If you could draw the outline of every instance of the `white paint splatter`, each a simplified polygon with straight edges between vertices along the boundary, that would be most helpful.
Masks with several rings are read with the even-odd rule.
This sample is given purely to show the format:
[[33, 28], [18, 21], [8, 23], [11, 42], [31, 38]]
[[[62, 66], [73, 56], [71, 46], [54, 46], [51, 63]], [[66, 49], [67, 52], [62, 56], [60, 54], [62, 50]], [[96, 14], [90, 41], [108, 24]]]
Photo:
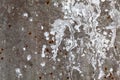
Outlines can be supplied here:
[[[56, 19], [58, 20], [54, 20], [56, 21], [52, 24], [50, 25], [53, 27], [50, 32], [50, 34], [55, 35], [55, 41], [56, 39], [55, 44], [56, 45], [51, 45], [51, 47], [53, 50], [52, 49], [53, 56], [54, 57], [52, 57], [55, 62], [57, 54], [58, 46], [61, 44], [62, 38], [64, 35], [64, 31], [67, 25], [68, 24], [66, 20]], [[55, 34], [56, 32], [56, 36]]]
[[99, 72], [100, 70], [99, 74], [98, 79], [101, 79], [105, 74], [101, 68], [100, 68]]
[[16, 68], [15, 71], [17, 75], [18, 78], [23, 77], [22, 73], [21, 72], [20, 68]]
[[46, 40], [49, 40], [49, 33], [48, 32], [44, 32], [44, 36], [46, 37]]
[[[111, 29], [112, 33], [112, 38], [111, 40], [106, 38], [106, 34], [107, 35], [109, 34], [107, 32], [103, 32], [103, 34], [99, 33], [100, 32], [103, 30], [99, 28], [99, 32], [98, 33], [96, 27], [97, 29], [98, 23], [97, 18], [99, 17], [101, 13], [100, 4], [100, 0], [87, 0], [88, 4], [86, 6], [85, 4], [81, 2], [77, 3], [77, 1], [75, 4], [75, 0], [63, 0], [62, 3], [62, 11], [64, 14], [64, 19], [59, 19], [55, 20], [53, 24], [51, 24], [52, 28], [50, 34], [55, 35], [56, 44], [55, 45], [51, 45], [52, 50], [53, 54], [53, 60], [56, 60], [58, 48], [61, 43], [62, 39], [63, 40], [64, 32], [66, 28], [67, 27], [68, 27], [71, 34], [70, 35], [70, 39], [65, 39], [64, 41], [66, 42], [65, 44], [65, 48], [69, 53], [69, 60], [74, 62], [74, 59], [77, 57], [73, 53], [71, 54], [73, 47], [74, 49], [77, 45], [76, 44], [77, 41], [74, 38], [74, 34], [76, 29], [79, 33], [80, 31], [80, 27], [81, 25], [85, 26], [83, 28], [84, 32], [90, 36], [89, 40], [91, 43], [90, 45], [89, 42], [84, 43], [83, 38], [81, 39], [79, 39], [81, 44], [80, 47], [81, 48], [78, 52], [81, 50], [81, 55], [84, 56], [84, 54], [83, 52], [87, 53], [86, 54], [85, 56], [88, 56], [87, 59], [89, 63], [91, 63], [94, 68], [94, 70], [96, 70], [97, 60], [98, 62], [98, 66], [101, 67], [103, 65], [104, 61], [105, 58], [106, 60], [106, 55], [107, 53], [105, 51], [106, 49], [109, 50], [111, 46], [112, 48], [114, 45], [114, 44], [116, 36], [116, 26], [119, 27], [120, 25], [119, 21], [120, 16], [120, 12], [114, 8], [115, 3], [116, 2], [112, 1], [111, 6], [113, 6], [113, 9], [109, 11], [106, 8], [106, 11], [108, 11], [114, 22], [113, 22], [108, 26], [106, 26], [106, 29]], [[99, 79], [101, 79], [102, 76], [104, 76], [104, 73], [100, 67], [99, 72], [100, 72], [98, 78]], [[84, 48], [83, 46], [87, 47], [87, 48], [92, 50], [92, 52], [91, 53], [87, 51], [83, 51], [82, 51]], [[77, 25], [74, 26], [74, 20], [77, 24]], [[106, 0], [101, 0], [101, 2], [104, 2]], [[77, 68], [72, 66], [70, 66], [75, 69]], [[96, 8], [97, 13], [94, 11]], [[79, 71], [79, 68], [76, 69]], [[94, 4], [94, 6], [92, 5], [90, 4]], [[95, 54], [92, 54], [93, 52]], [[91, 54], [90, 56], [88, 54]], [[90, 31], [91, 28], [91, 33]], [[71, 59], [72, 57], [72, 61]], [[116, 19], [117, 18], [119, 19]], [[109, 44], [110, 43], [112, 44]]]

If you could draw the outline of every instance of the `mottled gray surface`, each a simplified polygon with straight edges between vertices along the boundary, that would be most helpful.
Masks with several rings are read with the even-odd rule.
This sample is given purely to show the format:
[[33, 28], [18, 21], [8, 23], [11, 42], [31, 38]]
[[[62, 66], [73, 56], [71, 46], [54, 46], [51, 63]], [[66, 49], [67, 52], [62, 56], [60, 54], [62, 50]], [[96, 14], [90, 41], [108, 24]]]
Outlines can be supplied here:
[[[120, 80], [120, 19], [120, 0], [80, 0], [0, 0], [0, 80]], [[66, 5], [66, 10], [65, 8]]]

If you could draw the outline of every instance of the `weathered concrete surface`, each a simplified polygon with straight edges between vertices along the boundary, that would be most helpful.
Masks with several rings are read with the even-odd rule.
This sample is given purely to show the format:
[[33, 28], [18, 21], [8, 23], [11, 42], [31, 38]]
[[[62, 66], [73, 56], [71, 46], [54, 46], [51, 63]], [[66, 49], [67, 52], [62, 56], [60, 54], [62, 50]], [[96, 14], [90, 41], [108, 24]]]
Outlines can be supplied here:
[[120, 1], [118, 0], [61, 0], [0, 0], [0, 80], [120, 80], [120, 19]]

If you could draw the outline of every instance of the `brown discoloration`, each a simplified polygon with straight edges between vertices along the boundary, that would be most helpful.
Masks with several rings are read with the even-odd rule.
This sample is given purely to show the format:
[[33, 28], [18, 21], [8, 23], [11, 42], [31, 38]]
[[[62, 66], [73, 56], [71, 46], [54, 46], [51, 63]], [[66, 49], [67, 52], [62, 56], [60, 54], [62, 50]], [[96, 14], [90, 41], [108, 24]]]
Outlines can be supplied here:
[[0, 48], [0, 53], [1, 55], [4, 50], [3, 48]]
[[34, 36], [35, 40], [37, 37], [38, 36]]
[[107, 19], [110, 19], [112, 17], [109, 15], [108, 14]]
[[0, 48], [0, 52], [2, 53], [4, 49], [2, 48]]

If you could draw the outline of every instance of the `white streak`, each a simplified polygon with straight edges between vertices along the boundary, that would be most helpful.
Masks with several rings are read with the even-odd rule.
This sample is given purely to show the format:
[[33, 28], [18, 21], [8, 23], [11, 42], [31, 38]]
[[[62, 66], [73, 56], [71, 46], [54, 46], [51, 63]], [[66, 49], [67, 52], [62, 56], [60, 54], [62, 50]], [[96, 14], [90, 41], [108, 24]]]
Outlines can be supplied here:
[[42, 52], [41, 57], [45, 57], [45, 53], [44, 53], [46, 46], [47, 45], [43, 45], [42, 50]]

